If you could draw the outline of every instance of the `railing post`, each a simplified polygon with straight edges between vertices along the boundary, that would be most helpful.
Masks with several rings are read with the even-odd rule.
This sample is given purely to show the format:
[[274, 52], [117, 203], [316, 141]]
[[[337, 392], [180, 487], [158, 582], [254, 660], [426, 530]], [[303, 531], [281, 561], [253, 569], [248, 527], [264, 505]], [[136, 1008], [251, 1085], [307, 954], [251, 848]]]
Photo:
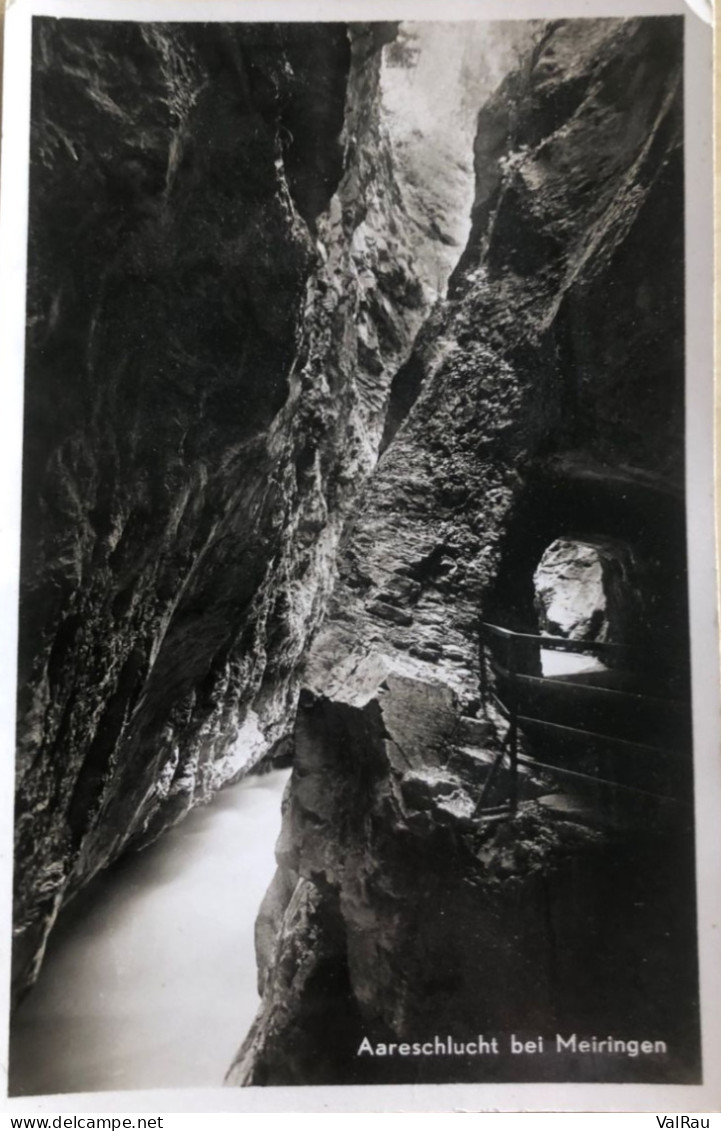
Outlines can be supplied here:
[[479, 628], [479, 649], [480, 671], [480, 690], [482, 709], [485, 714], [487, 705], [487, 676], [486, 663], [485, 640], [485, 628], [481, 621]]

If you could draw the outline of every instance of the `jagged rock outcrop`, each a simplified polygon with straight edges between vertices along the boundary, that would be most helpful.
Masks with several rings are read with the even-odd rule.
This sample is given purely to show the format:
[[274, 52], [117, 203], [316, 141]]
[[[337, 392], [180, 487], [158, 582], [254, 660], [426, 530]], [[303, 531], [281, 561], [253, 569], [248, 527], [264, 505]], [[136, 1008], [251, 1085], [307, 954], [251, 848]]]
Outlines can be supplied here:
[[[692, 845], [686, 820], [673, 806], [612, 813], [597, 828], [581, 804], [531, 791], [516, 818], [481, 824], [474, 816], [473, 751], [459, 754], [451, 717], [478, 713], [478, 616], [503, 616], [511, 628], [535, 625], [533, 573], [545, 549], [558, 537], [623, 540], [645, 565], [641, 635], [651, 669], [683, 675], [687, 656], [683, 506], [683, 295], [682, 26], [677, 19], [557, 21], [546, 26], [529, 55], [479, 113], [472, 231], [446, 300], [435, 308], [394, 381], [379, 467], [366, 485], [344, 541], [339, 582], [304, 671], [307, 687], [296, 722], [296, 761], [279, 850], [280, 870], [262, 917], [263, 1006], [229, 1076], [230, 1083], [264, 1084], [502, 1079], [694, 1080], [698, 1075]], [[513, 1058], [376, 1058], [356, 1055], [362, 1038], [416, 1042], [447, 1032], [457, 1038], [562, 1031], [668, 1034], [668, 1058]], [[424, 735], [422, 703], [440, 683], [456, 696], [438, 745]], [[412, 686], [422, 733], [398, 708]]]
[[404, 359], [431, 302], [401, 228], [403, 182], [379, 99], [381, 48], [394, 37], [397, 25], [143, 24], [44, 19], [35, 20], [22, 572], [15, 921], [15, 984], [20, 990], [36, 976], [46, 936], [64, 900], [129, 845], [142, 844], [257, 762], [290, 728], [297, 694], [296, 667], [326, 607], [337, 542], [349, 506], [377, 456], [391, 378]]

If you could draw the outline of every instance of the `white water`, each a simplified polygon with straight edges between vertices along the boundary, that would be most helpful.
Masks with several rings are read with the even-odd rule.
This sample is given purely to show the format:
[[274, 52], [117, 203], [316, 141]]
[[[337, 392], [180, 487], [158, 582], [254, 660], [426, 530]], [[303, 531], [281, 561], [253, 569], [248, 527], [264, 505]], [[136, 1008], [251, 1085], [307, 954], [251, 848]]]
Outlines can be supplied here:
[[274, 871], [274, 843], [280, 829], [281, 798], [289, 771], [278, 771], [244, 782], [221, 793], [209, 807], [197, 810], [155, 845], [128, 858], [97, 879], [63, 916], [52, 937], [39, 981], [18, 1011], [12, 1034], [11, 1095], [31, 1095], [118, 1089], [219, 1086], [252, 1021], [258, 1005], [253, 937], [255, 916]]

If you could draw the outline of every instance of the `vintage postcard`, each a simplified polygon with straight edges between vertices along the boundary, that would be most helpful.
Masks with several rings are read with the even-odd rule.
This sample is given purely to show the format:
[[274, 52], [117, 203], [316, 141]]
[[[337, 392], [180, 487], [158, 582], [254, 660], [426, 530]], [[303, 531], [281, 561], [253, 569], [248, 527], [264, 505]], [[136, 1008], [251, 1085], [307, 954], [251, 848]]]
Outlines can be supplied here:
[[378, 1109], [710, 1110], [721, 1102], [719, 1018], [719, 684], [714, 547], [710, 24], [700, 3], [345, 2], [15, 2], [6, 13], [2, 206], [3, 430], [3, 725], [6, 742], [4, 1020], [8, 1027], [8, 1110], [164, 1110], [271, 1111]]

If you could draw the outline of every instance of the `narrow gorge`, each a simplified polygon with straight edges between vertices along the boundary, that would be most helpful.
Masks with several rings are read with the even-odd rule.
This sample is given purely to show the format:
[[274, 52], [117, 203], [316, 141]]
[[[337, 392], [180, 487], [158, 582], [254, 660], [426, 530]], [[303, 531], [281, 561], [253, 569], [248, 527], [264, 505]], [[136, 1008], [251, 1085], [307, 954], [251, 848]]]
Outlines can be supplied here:
[[[679, 17], [498, 23], [144, 23], [34, 18], [17, 770], [13, 982], [17, 1002], [32, 994], [57, 917], [105, 869], [150, 844], [224, 787], [276, 766], [291, 767], [273, 878], [255, 923], [260, 1009], [226, 1077], [230, 1085], [579, 1080], [690, 1083], [699, 1075], [685, 534], [683, 22]], [[590, 1057], [569, 1044], [552, 1056], [515, 1056], [508, 1041], [554, 1033], [654, 1043], [666, 1052]], [[493, 1054], [376, 1055], [375, 1049], [440, 1039], [478, 1045], [480, 1033], [500, 1042]], [[488, 630], [516, 640], [514, 661], [481, 644]], [[547, 713], [554, 687], [577, 714]], [[561, 658], [577, 675], [570, 691], [555, 678]], [[516, 688], [532, 696], [519, 716]]]

